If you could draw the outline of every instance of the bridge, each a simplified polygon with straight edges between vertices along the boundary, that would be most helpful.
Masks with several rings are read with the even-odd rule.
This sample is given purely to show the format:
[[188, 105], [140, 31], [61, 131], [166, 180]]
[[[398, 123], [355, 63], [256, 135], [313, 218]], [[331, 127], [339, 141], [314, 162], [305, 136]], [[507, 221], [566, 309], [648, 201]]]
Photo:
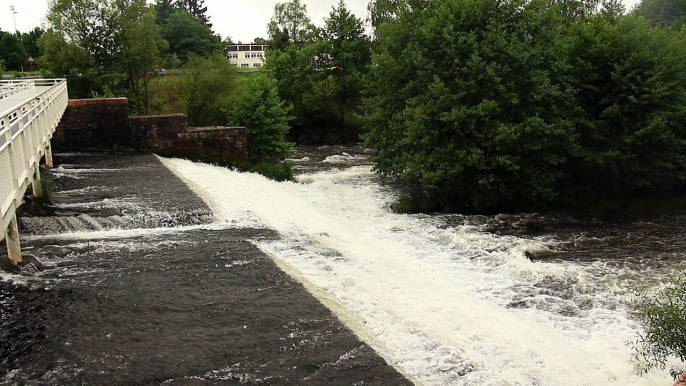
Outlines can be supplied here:
[[38, 197], [42, 195], [40, 184], [40, 163], [44, 156], [47, 166], [52, 166], [51, 138], [67, 106], [68, 100], [66, 79], [39, 79], [35, 80], [0, 81], [0, 206], [2, 239], [6, 240], [9, 259], [21, 263], [22, 257], [16, 216], [16, 212], [29, 185], [31, 185], [34, 195]]

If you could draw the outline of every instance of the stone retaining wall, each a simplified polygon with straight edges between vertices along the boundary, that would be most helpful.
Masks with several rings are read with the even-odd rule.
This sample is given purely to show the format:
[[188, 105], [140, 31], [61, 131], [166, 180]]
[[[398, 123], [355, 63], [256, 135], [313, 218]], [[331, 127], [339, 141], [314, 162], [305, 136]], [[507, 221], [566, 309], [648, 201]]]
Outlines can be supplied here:
[[55, 150], [109, 150], [126, 149], [150, 151], [161, 155], [176, 156], [209, 161], [231, 163], [247, 163], [247, 129], [240, 127], [187, 128], [188, 117], [183, 114], [175, 114], [144, 116], [128, 116], [128, 98], [71, 99], [53, 137], [52, 145]]

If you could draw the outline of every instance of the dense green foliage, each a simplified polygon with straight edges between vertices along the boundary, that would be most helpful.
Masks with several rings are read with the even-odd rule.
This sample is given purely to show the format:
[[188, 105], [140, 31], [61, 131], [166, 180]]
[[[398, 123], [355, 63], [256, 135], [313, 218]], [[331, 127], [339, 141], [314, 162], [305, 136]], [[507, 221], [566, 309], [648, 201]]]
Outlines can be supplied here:
[[0, 59], [8, 70], [17, 71], [22, 70], [24, 64], [27, 63], [28, 55], [21, 43], [16, 35], [8, 32], [0, 31]]
[[15, 34], [0, 30], [0, 62], [5, 64], [0, 66], [0, 70], [19, 71], [31, 71], [35, 65], [35, 61], [40, 55], [37, 43], [38, 38], [43, 35], [44, 31], [41, 28], [37, 27], [27, 33], [19, 34], [18, 32]]
[[207, 14], [207, 8], [204, 4], [204, 0], [156, 0], [155, 4], [155, 8], [157, 16], [157, 21], [159, 25], [164, 25], [172, 14], [179, 11], [186, 11], [190, 13], [199, 20], [209, 29], [211, 29], [212, 25], [209, 21], [209, 17]]
[[[677, 358], [682, 361], [686, 361], [686, 309], [686, 282], [682, 279], [673, 281], [664, 289], [656, 293], [643, 292], [639, 298], [636, 309], [644, 330], [634, 345], [633, 359], [640, 368], [646, 372], [655, 368], [664, 370], [667, 362], [670, 358]], [[679, 375], [679, 371], [669, 370], [675, 378]]]
[[149, 103], [147, 89], [150, 79], [159, 59], [160, 50], [164, 48], [165, 42], [160, 38], [159, 29], [155, 23], [155, 11], [142, 0], [117, 0], [104, 2], [91, 0], [52, 0], [47, 18], [51, 27], [38, 41], [42, 55], [38, 61], [46, 75], [52, 77], [68, 77], [70, 97], [117, 96], [128, 96], [133, 112], [147, 112]]
[[36, 27], [27, 33], [22, 34], [21, 43], [28, 56], [35, 60], [40, 57], [40, 51], [38, 45], [38, 40], [45, 32], [41, 27]]
[[51, 0], [48, 15], [49, 29], [44, 35], [39, 28], [24, 36], [24, 45], [30, 48], [33, 41], [42, 34], [38, 40], [41, 56], [38, 60], [44, 75], [52, 77], [68, 77], [70, 97], [119, 96], [128, 97], [132, 113], [149, 113], [152, 107], [150, 81], [156, 78], [154, 70], [162, 65], [184, 64], [194, 56], [207, 57], [222, 50], [221, 39], [210, 30], [203, 1], [158, 1], [156, 5], [149, 5], [143, 0]]
[[307, 13], [306, 5], [300, 3], [300, 0], [291, 0], [284, 3], [277, 3], [274, 8], [274, 13], [268, 25], [268, 31], [270, 40], [270, 44], [273, 49], [282, 49], [290, 43], [301, 45], [311, 40], [312, 34], [314, 28]]
[[54, 195], [55, 191], [55, 187], [54, 182], [51, 177], [46, 175], [42, 175], [39, 181], [41, 195], [40, 199], [46, 202], [52, 202]]
[[217, 53], [209, 58], [191, 57], [183, 68], [183, 75], [174, 80], [166, 90], [166, 96], [173, 100], [173, 111], [182, 112], [188, 116], [188, 125], [193, 126], [218, 126], [226, 123], [226, 111], [235, 103], [237, 84], [237, 68], [221, 54]]
[[651, 28], [642, 18], [630, 15], [609, 22], [601, 16], [576, 24], [570, 34], [570, 46], [569, 61], [574, 69], [570, 72], [575, 90], [576, 107], [579, 111], [576, 117], [576, 149], [568, 170], [565, 187], [575, 193], [610, 198], [631, 196], [650, 197], [667, 196], [683, 188], [686, 180], [686, 96], [683, 85], [686, 80], [686, 41], [683, 35], [677, 35], [668, 30]]
[[[362, 21], [348, 11], [343, 0], [332, 9], [322, 28], [317, 28], [309, 24], [304, 6], [298, 8], [297, 2], [278, 4], [277, 11], [270, 26], [271, 49], [267, 54], [267, 69], [278, 82], [279, 96], [292, 107], [295, 118], [293, 124], [295, 133], [305, 128], [309, 129], [340, 130], [346, 118], [358, 113], [364, 87], [364, 78], [371, 64], [371, 44], [369, 38], [365, 35]], [[293, 28], [299, 40], [285, 39]], [[300, 11], [282, 12], [278, 10], [298, 9]], [[283, 15], [294, 14], [295, 21]], [[302, 44], [305, 39], [308, 44]]]
[[288, 109], [278, 95], [276, 85], [276, 81], [269, 77], [259, 74], [252, 77], [249, 81], [248, 88], [237, 101], [229, 114], [229, 124], [246, 127], [248, 131], [248, 155], [251, 165], [263, 162], [273, 163], [278, 162], [287, 156], [292, 151], [292, 143], [286, 142], [285, 137], [289, 129], [288, 122], [289, 118]]
[[212, 25], [209, 21], [209, 17], [207, 14], [207, 8], [204, 4], [204, 0], [177, 0], [176, 3], [178, 8], [186, 10], [195, 16], [199, 20], [208, 28], [212, 29]]
[[664, 30], [655, 30], [637, 16], [622, 16], [614, 6], [591, 17], [549, 1], [431, 0], [411, 1], [384, 25], [378, 26], [373, 69], [369, 84], [367, 144], [376, 150], [376, 168], [383, 177], [400, 178], [415, 209], [472, 211], [537, 210], [570, 205], [579, 200], [633, 196], [648, 197], [670, 195], [684, 187], [686, 126], [684, 81], [686, 44], [683, 36]]
[[168, 43], [169, 50], [168, 53], [174, 55], [183, 63], [187, 62], [191, 56], [209, 56], [216, 52], [222, 51], [221, 39], [217, 36], [199, 19], [191, 13], [185, 10], [178, 10], [170, 15], [161, 29], [162, 36]]
[[650, 21], [651, 25], [662, 27], [670, 27], [678, 31], [684, 26], [686, 26], [686, 0], [642, 0], [637, 9], [637, 13], [643, 16]]

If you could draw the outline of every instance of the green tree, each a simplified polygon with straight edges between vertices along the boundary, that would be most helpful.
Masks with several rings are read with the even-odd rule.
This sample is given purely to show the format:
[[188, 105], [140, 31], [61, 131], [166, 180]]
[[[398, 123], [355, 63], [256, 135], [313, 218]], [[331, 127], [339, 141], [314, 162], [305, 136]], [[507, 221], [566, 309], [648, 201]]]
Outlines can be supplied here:
[[28, 56], [24, 48], [16, 35], [8, 32], [0, 31], [0, 60], [2, 60], [7, 69], [13, 71], [21, 71], [25, 63], [27, 63]]
[[[647, 292], [641, 293], [636, 304], [636, 311], [644, 329], [634, 344], [632, 357], [634, 361], [642, 371], [647, 372], [653, 369], [665, 370], [667, 359], [677, 358], [682, 362], [686, 361], [686, 316], [686, 281], [682, 279], [672, 281], [663, 289], [653, 293]], [[676, 380], [680, 372], [671, 369], [670, 372]]]
[[666, 27], [670, 27], [675, 30], [679, 30], [686, 25], [686, 0], [642, 0], [636, 9], [636, 13], [646, 18], [653, 26]]
[[70, 84], [70, 96], [75, 97], [88, 97], [104, 95], [126, 96], [132, 99], [133, 112], [145, 111], [147, 104], [147, 73], [156, 66], [160, 49], [163, 44], [154, 17], [154, 10], [143, 0], [116, 0], [106, 1], [84, 0], [51, 0], [47, 17], [51, 28], [37, 41], [43, 56], [39, 57], [39, 63], [46, 75], [57, 77], [67, 76]]
[[272, 50], [267, 51], [266, 68], [277, 82], [277, 86], [280, 98], [282, 99], [292, 107], [294, 115], [298, 118], [296, 124], [300, 126], [307, 124], [303, 120], [307, 118], [307, 107], [303, 99], [310, 94], [313, 83], [311, 77], [315, 70], [312, 60], [320, 50], [318, 44], [313, 44], [301, 47], [292, 44], [280, 50]]
[[667, 197], [683, 187], [686, 180], [685, 170], [686, 160], [686, 94], [683, 85], [686, 80], [686, 38], [667, 30], [651, 28], [643, 19], [634, 15], [616, 17], [600, 14], [575, 25], [569, 31], [571, 72], [579, 114], [576, 126], [578, 149], [567, 173], [569, 188], [579, 195], [614, 199], [624, 197]]
[[120, 48], [117, 58], [118, 66], [124, 71], [126, 84], [128, 91], [129, 105], [134, 112], [149, 114], [150, 106], [148, 85], [154, 71], [160, 61], [160, 51], [165, 48], [166, 42], [161, 38], [159, 28], [155, 22], [156, 14], [153, 7], [146, 5], [145, 0], [131, 0], [126, 4], [122, 4], [118, 14], [118, 23], [121, 27], [116, 36], [117, 44]]
[[371, 64], [371, 43], [364, 31], [363, 22], [348, 11], [343, 0], [339, 0], [337, 7], [333, 7], [322, 31], [322, 37], [326, 43], [325, 54], [320, 57], [327, 62], [325, 73], [334, 82], [333, 101], [336, 106], [335, 111], [330, 114], [332, 123], [340, 125], [345, 115], [356, 111], [361, 102], [364, 79]]
[[277, 93], [276, 81], [264, 75], [260, 74], [251, 78], [247, 89], [238, 100], [230, 113], [229, 124], [247, 127], [248, 133], [248, 156], [251, 163], [256, 164], [262, 162], [278, 162], [287, 156], [292, 151], [292, 144], [286, 141], [285, 137], [289, 130], [288, 122], [289, 118], [288, 109]]
[[28, 56], [32, 57], [35, 61], [40, 55], [40, 51], [38, 45], [38, 40], [45, 32], [42, 28], [37, 27], [27, 33], [22, 34], [21, 42]]
[[280, 47], [270, 50], [267, 54], [267, 69], [277, 82], [280, 97], [292, 106], [294, 130], [292, 134], [298, 135], [304, 129], [328, 132], [332, 130], [340, 130], [345, 118], [357, 113], [361, 101], [364, 78], [371, 64], [371, 43], [365, 34], [362, 21], [348, 11], [343, 0], [333, 8], [323, 27], [308, 37], [309, 43], [304, 45], [293, 42], [286, 42]]
[[222, 51], [222, 46], [221, 39], [212, 32], [202, 21], [186, 10], [180, 10], [170, 15], [166, 24], [162, 26], [162, 36], [168, 43], [169, 53], [175, 55], [184, 63], [187, 62], [190, 56], [198, 56], [207, 57], [218, 51]]
[[275, 49], [282, 46], [284, 42], [300, 44], [311, 40], [313, 29], [310, 18], [307, 14], [307, 9], [305, 4], [301, 4], [299, 0], [291, 0], [284, 3], [277, 3], [274, 8], [274, 13], [268, 26], [270, 45]]
[[226, 123], [226, 111], [232, 105], [237, 94], [237, 69], [222, 53], [217, 53], [207, 58], [192, 56], [184, 66], [182, 70], [182, 74], [176, 81], [171, 91], [171, 98], [176, 101], [176, 111], [182, 111], [188, 116], [189, 126], [218, 126]]
[[178, 9], [174, 4], [174, 0], [156, 0], [155, 7], [156, 17], [156, 21], [159, 26], [166, 24], [168, 18]]
[[210, 29], [212, 28], [212, 24], [209, 21], [209, 17], [207, 14], [207, 8], [204, 4], [204, 0], [177, 0], [176, 4], [178, 8], [186, 10], [192, 14], [197, 18], [202, 21], [205, 26]]
[[573, 105], [572, 90], [564, 76], [567, 71], [565, 47], [561, 40], [563, 24], [559, 10], [543, 1], [430, 0], [410, 2], [411, 12], [405, 12], [378, 31], [370, 88], [367, 145], [375, 149], [376, 170], [384, 177], [400, 178], [416, 206], [426, 210], [454, 210], [491, 211], [505, 208], [524, 210], [556, 201], [563, 176], [561, 168], [573, 147], [574, 127], [568, 111]]
[[410, 5], [408, 0], [371, 0], [368, 4], [368, 19], [371, 25], [376, 29], [390, 21], [398, 18], [401, 12], [410, 10]]
[[50, 0], [47, 18], [52, 30], [64, 40], [69, 42], [73, 42], [92, 56], [95, 62], [99, 65], [111, 67], [114, 55], [119, 51], [114, 37], [119, 29], [116, 16], [117, 8], [112, 1], [80, 0]]

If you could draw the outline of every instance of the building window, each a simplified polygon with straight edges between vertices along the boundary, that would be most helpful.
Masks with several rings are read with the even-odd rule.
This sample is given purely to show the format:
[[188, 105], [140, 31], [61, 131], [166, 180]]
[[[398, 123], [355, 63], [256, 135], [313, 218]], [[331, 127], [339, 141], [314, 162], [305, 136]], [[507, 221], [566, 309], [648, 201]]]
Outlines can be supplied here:
[[261, 67], [261, 63], [254, 63], [253, 66], [256, 67]]
[[245, 53], [245, 58], [250, 58], [250, 53]]
[[247, 63], [243, 63], [242, 62], [241, 67], [249, 67], [249, 64]]

